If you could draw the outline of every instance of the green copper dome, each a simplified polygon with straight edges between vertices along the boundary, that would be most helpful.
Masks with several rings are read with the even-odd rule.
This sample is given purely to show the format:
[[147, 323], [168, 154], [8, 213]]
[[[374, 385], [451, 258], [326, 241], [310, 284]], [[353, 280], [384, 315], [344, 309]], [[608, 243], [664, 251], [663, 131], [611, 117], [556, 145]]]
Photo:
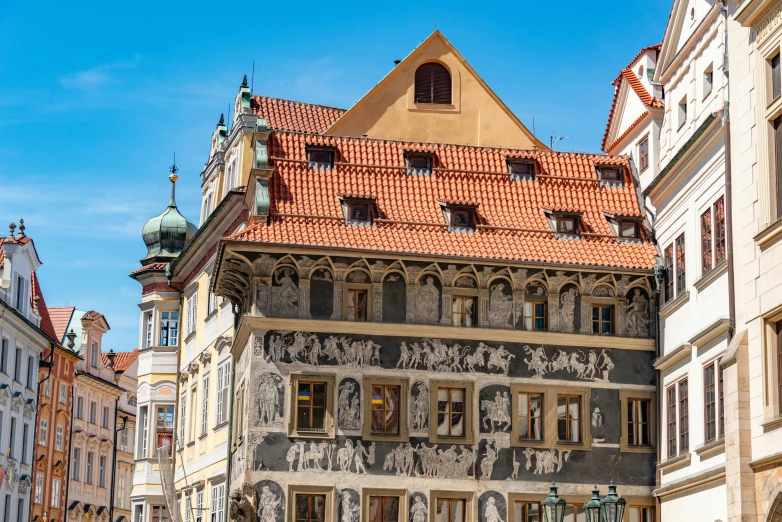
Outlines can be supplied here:
[[141, 262], [145, 263], [159, 261], [168, 261], [177, 257], [196, 233], [197, 229], [196, 225], [186, 218], [179, 212], [175, 200], [175, 184], [178, 178], [175, 165], [169, 178], [172, 183], [171, 190], [171, 198], [168, 206], [161, 214], [150, 219], [143, 227], [142, 236], [148, 250], [148, 254]]

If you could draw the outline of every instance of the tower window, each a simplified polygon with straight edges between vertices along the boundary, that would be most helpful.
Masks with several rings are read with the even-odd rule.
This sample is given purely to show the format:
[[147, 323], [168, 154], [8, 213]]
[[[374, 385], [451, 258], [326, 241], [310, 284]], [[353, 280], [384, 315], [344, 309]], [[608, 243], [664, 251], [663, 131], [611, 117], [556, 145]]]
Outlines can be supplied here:
[[433, 62], [422, 64], [415, 72], [415, 103], [428, 104], [452, 104], [451, 87], [451, 76], [447, 69], [441, 64]]

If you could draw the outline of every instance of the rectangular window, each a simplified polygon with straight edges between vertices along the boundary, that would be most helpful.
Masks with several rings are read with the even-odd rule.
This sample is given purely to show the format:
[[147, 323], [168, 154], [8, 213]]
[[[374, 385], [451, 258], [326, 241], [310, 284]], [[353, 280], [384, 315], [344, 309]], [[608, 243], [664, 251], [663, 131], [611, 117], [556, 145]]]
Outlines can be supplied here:
[[161, 316], [160, 335], [160, 346], [176, 346], [178, 343], [178, 311], [172, 311], [170, 312], [162, 312]]
[[126, 428], [121, 430], [120, 435], [120, 442], [119, 447], [120, 451], [125, 452], [127, 452], [128, 444], [128, 429]]
[[465, 522], [465, 515], [466, 517], [465, 506], [466, 502], [464, 499], [444, 498], [438, 498], [436, 501], [436, 509], [435, 522]]
[[83, 407], [83, 398], [81, 397], [77, 397], [76, 412], [76, 418], [82, 420], [83, 420], [84, 416]]
[[333, 169], [334, 163], [334, 151], [331, 149], [319, 149], [311, 148], [307, 149], [308, 161], [308, 168], [313, 169], [325, 169], [329, 170]]
[[326, 495], [322, 494], [303, 494], [297, 493], [295, 496], [295, 518], [294, 522], [325, 522], [326, 516]]
[[524, 329], [530, 331], [547, 331], [547, 303], [542, 301], [524, 301]]
[[704, 98], [710, 94], [712, 90], [713, 86], [713, 68], [711, 63], [704, 72], [703, 77], [703, 96]]
[[647, 399], [631, 398], [628, 401], [627, 413], [628, 412], [627, 422], [628, 446], [651, 446], [650, 422], [651, 410], [651, 400]]
[[724, 437], [725, 431], [724, 402], [724, 391], [723, 368], [721, 365], [721, 360], [719, 360], [715, 363], [718, 369], [718, 392], [719, 406], [718, 410], [719, 420], [719, 436], [720, 438]]
[[401, 393], [401, 387], [397, 385], [372, 385], [371, 410], [371, 429], [373, 434], [390, 435], [394, 435], [399, 434], [400, 426], [399, 422]]
[[348, 289], [347, 321], [360, 321], [362, 322], [367, 320], [367, 290], [363, 289]]
[[66, 404], [67, 400], [67, 385], [64, 383], [60, 383], [59, 400], [60, 404]]
[[166, 507], [164, 506], [159, 505], [155, 506], [151, 506], [152, 513], [150, 522], [170, 522], [169, 519]]
[[640, 231], [641, 227], [641, 223], [637, 221], [629, 220], [621, 220], [618, 222], [619, 234], [619, 238], [624, 239], [640, 239], [641, 235]]
[[451, 226], [461, 228], [473, 228], [473, 210], [455, 209], [452, 212]]
[[59, 508], [60, 504], [61, 488], [59, 479], [53, 479], [52, 484], [52, 492], [51, 507], [57, 509]]
[[26, 422], [23, 425], [22, 450], [22, 463], [30, 463], [28, 450], [29, 444], [28, 445], [29, 438], [29, 426]]
[[39, 445], [44, 447], [47, 445], [48, 431], [48, 420], [44, 418], [45, 419], [41, 419], [39, 429]]
[[45, 379], [43, 393], [44, 397], [45, 397], [49, 398], [51, 394], [51, 381], [50, 377]]
[[689, 431], [688, 408], [688, 380], [684, 379], [678, 383], [679, 421], [679, 451], [683, 453], [689, 450]]
[[368, 522], [398, 522], [399, 518], [399, 497], [393, 496], [369, 496]]
[[97, 418], [96, 420], [97, 410], [97, 406], [96, 402], [92, 401], [90, 402], [89, 413], [89, 423], [93, 424], [97, 424]]
[[715, 440], [717, 435], [717, 402], [716, 395], [715, 368], [712, 363], [704, 368], [704, 433], [705, 441], [708, 442]]
[[186, 335], [188, 335], [195, 331], [196, 318], [197, 312], [197, 292], [190, 296], [187, 300], [186, 308], [187, 312], [186, 317]]
[[186, 494], [184, 504], [185, 504], [184, 509], [184, 518], [185, 522], [190, 522], [191, 520], [191, 510], [192, 512], [191, 496]]
[[540, 506], [539, 502], [516, 501], [514, 504], [514, 510], [513, 514], [514, 518], [513, 522], [543, 522], [544, 518]]
[[712, 267], [712, 214], [711, 209], [707, 209], [701, 216], [702, 265], [702, 271], [705, 275]]
[[36, 476], [36, 482], [34, 502], [36, 504], [42, 504], [44, 476], [41, 473]]
[[73, 459], [71, 463], [73, 468], [72, 473], [72, 480], [76, 481], [80, 481], [80, 460], [81, 452], [80, 448], [73, 448]]
[[769, 62], [770, 66], [771, 80], [771, 101], [776, 100], [782, 93], [782, 74], [780, 66], [780, 55], [778, 52]]
[[665, 282], [665, 288], [664, 301], [667, 303], [674, 299], [674, 285], [673, 262], [673, 243], [665, 249], [664, 254]]
[[16, 441], [16, 428], [17, 422], [16, 418], [12, 417], [11, 416], [10, 429], [9, 447], [11, 458], [17, 458]]
[[453, 326], [473, 327], [475, 323], [475, 297], [465, 296], [453, 296], [452, 305], [452, 312], [451, 317]]
[[678, 107], [678, 127], [680, 128], [686, 123], [687, 119], [687, 101], [686, 97], [679, 102]]
[[22, 381], [21, 373], [22, 373], [22, 349], [17, 347], [15, 351], [15, 357], [14, 380], [20, 384]]
[[202, 435], [207, 433], [208, 425], [208, 410], [209, 388], [209, 378], [208, 374], [203, 376], [202, 382], [201, 401], [201, 433]]
[[91, 366], [94, 368], [98, 368], [98, 360], [100, 352], [100, 349], [97, 343], [93, 343], [92, 345], [91, 352]]
[[93, 484], [93, 476], [94, 456], [94, 452], [87, 452], [86, 464], [85, 479], [86, 484]]
[[63, 426], [58, 425], [56, 428], [55, 451], [63, 452], [64, 427]]
[[168, 428], [173, 427], [174, 423], [174, 406], [159, 406], [157, 409], [157, 417], [156, 426], [159, 428]]
[[26, 279], [21, 276], [17, 276], [16, 295], [16, 308], [20, 313], [25, 314], [27, 297], [27, 283]]
[[543, 420], [542, 416], [543, 408], [543, 395], [540, 393], [534, 393], [522, 392], [517, 394], [518, 402], [518, 421], [519, 425], [518, 432], [518, 437], [519, 441], [543, 441]]
[[614, 329], [612, 328], [613, 322], [613, 306], [606, 306], [598, 305], [592, 307], [592, 328], [593, 334], [606, 335], [610, 335]]
[[562, 234], [576, 234], [578, 229], [576, 217], [560, 216], [556, 219], [557, 227], [557, 233]]
[[558, 438], [559, 442], [579, 443], [582, 441], [581, 430], [581, 395], [558, 395], [557, 400], [557, 422]]
[[189, 440], [194, 441], [196, 437], [197, 415], [198, 408], [197, 395], [197, 385], [194, 383], [190, 391], [190, 405], [189, 432]]
[[109, 418], [110, 414], [108, 406], [103, 408], [102, 427], [108, 429], [109, 427]]
[[511, 180], [533, 180], [535, 172], [534, 166], [536, 165], [531, 161], [509, 161], [508, 164]]
[[437, 388], [437, 435], [447, 437], [465, 437], [465, 402], [467, 391], [465, 388]]
[[203, 504], [203, 491], [198, 491], [196, 495], [196, 505], [195, 518], [196, 522], [202, 522]]
[[327, 407], [326, 401], [328, 385], [324, 382], [298, 381], [297, 386], [296, 415], [296, 430], [302, 432], [325, 432], [325, 423]]
[[600, 180], [604, 182], [617, 183], [621, 181], [621, 170], [616, 167], [599, 167]]
[[724, 196], [718, 199], [714, 205], [714, 250], [715, 264], [719, 264], [726, 259], [726, 238], [725, 219]]
[[218, 366], [217, 387], [216, 424], [219, 425], [226, 422], [228, 414], [228, 397], [230, 373], [230, 360]]
[[675, 240], [676, 254], [676, 296], [680, 295], [686, 288], [685, 256], [685, 238], [683, 233]]
[[9, 343], [7, 339], [3, 338], [0, 344], [0, 369], [3, 373], [8, 374], [8, 367], [7, 369]]
[[186, 393], [182, 393], [180, 399], [180, 422], [178, 427], [179, 439], [179, 443], [182, 447], [186, 444], [185, 437], [186, 411]]
[[105, 479], [106, 475], [106, 464], [107, 460], [105, 456], [100, 456], [99, 461], [99, 477], [98, 486], [102, 488], [106, 487]]
[[224, 497], [225, 489], [225, 484], [212, 487], [211, 522], [224, 522], [224, 507], [225, 501]]
[[152, 312], [147, 312], [144, 314], [145, 320], [145, 346], [148, 348], [152, 346], [153, 340], [153, 316]]
[[141, 427], [139, 431], [140, 440], [138, 442], [139, 457], [143, 458], [147, 457], [148, 441], [148, 406], [141, 406], [140, 411], [139, 420]]
[[34, 388], [35, 377], [34, 360], [33, 356], [28, 356], [27, 375], [27, 388], [31, 390]]
[[407, 174], [414, 175], [430, 175], [432, 171], [432, 155], [420, 154], [416, 155], [412, 154], [406, 154], [405, 159], [407, 171]]
[[629, 509], [629, 522], [655, 522], [654, 509], [653, 507], [641, 507], [631, 506]]

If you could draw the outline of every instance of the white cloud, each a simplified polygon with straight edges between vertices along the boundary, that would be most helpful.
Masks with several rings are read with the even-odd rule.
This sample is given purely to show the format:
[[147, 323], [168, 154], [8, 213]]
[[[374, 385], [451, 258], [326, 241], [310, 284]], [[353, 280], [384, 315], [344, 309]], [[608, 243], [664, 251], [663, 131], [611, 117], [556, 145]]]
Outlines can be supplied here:
[[118, 70], [134, 68], [138, 63], [140, 59], [136, 55], [132, 60], [100, 64], [90, 69], [82, 71], [77, 71], [66, 75], [60, 78], [60, 83], [64, 88], [86, 91], [101, 87], [108, 83], [114, 79], [112, 73]]

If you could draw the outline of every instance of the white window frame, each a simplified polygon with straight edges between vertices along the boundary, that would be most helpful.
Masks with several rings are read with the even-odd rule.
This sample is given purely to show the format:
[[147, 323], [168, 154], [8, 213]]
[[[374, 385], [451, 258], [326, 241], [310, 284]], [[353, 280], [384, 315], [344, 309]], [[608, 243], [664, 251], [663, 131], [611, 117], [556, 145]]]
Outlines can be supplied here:
[[58, 509], [60, 504], [61, 489], [60, 484], [60, 479], [53, 479], [52, 484], [52, 491], [51, 508]]
[[186, 405], [187, 393], [185, 392], [180, 395], [180, 420], [178, 430], [180, 447], [186, 444], [185, 436], [186, 430], [185, 431], [186, 417]]
[[216, 427], [227, 421], [228, 412], [227, 411], [227, 404], [230, 375], [230, 360], [228, 360], [218, 366], [217, 371], [217, 391], [216, 414]]
[[91, 345], [90, 364], [92, 368], [98, 368], [98, 356], [100, 351], [99, 346], [97, 342], [93, 342]]
[[102, 488], [106, 488], [106, 476], [107, 458], [104, 454], [99, 457], [99, 470], [98, 487]]
[[36, 474], [36, 486], [34, 500], [34, 504], [42, 504], [43, 492], [43, 488], [44, 476], [41, 474]]
[[110, 417], [110, 412], [109, 407], [105, 406], [103, 407], [102, 422], [102, 427], [106, 429], [109, 429]]
[[203, 518], [203, 490], [197, 492], [196, 497], [196, 505], [195, 518], [195, 522], [202, 522]]
[[61, 425], [57, 425], [56, 428], [55, 451], [60, 451], [61, 453], [63, 449], [64, 431], [64, 427]]
[[198, 291], [196, 290], [192, 295], [187, 298], [186, 307], [186, 337], [193, 333], [195, 329], [197, 314], [197, 303]]
[[92, 477], [94, 469], [94, 457], [95, 453], [87, 451], [86, 456], [85, 483], [89, 485], [93, 485], [93, 477]]
[[144, 405], [139, 410], [140, 414], [139, 417], [141, 421], [141, 430], [139, 430], [140, 441], [138, 441], [137, 449], [139, 453], [139, 458], [146, 458], [148, 449], [149, 419], [149, 405]]
[[201, 412], [201, 429], [200, 434], [204, 436], [207, 432], [208, 426], [208, 412], [209, 390], [209, 375], [207, 372], [202, 378]]
[[48, 433], [48, 426], [49, 420], [43, 417], [40, 421], [39, 433], [39, 437], [38, 446], [46, 447], [47, 443]]
[[44, 383], [44, 387], [43, 394], [45, 397], [49, 398], [51, 393], [51, 387], [50, 378], [47, 378]]
[[71, 476], [71, 480], [77, 481], [81, 481], [80, 472], [80, 464], [81, 448], [74, 448], [73, 451], [72, 460], [73, 470]]
[[153, 345], [154, 331], [153, 324], [153, 320], [154, 316], [153, 311], [144, 312], [145, 343], [145, 346], [148, 348]]
[[210, 522], [224, 522], [225, 483], [213, 486], [211, 491], [212, 497], [211, 499]]
[[67, 400], [67, 385], [64, 383], [60, 383], [60, 393], [59, 400], [61, 404], [66, 404]]

